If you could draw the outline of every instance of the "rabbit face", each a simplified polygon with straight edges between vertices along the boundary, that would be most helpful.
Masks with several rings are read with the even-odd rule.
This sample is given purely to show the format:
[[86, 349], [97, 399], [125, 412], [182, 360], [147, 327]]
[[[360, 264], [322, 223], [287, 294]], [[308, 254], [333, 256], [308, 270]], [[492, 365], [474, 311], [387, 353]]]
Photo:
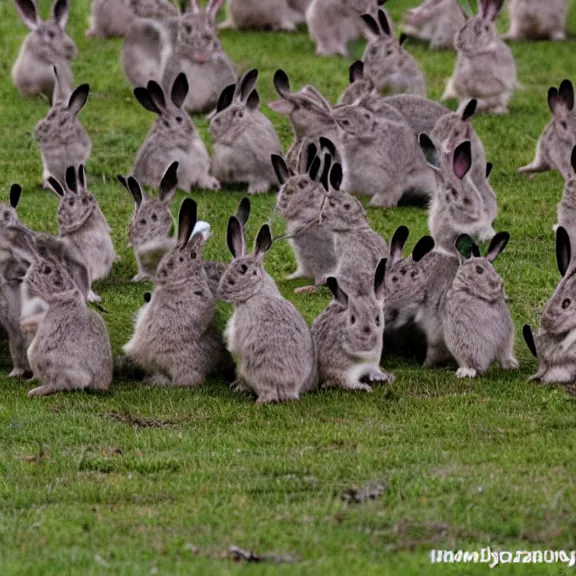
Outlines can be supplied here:
[[454, 286], [463, 289], [478, 298], [491, 302], [500, 299], [504, 297], [504, 282], [490, 263], [484, 258], [475, 258], [473, 257], [461, 263], [454, 281]]
[[203, 242], [203, 235], [197, 234], [187, 243], [180, 242], [173, 248], [165, 254], [159, 264], [156, 275], [156, 283], [159, 285], [171, 285], [188, 282], [203, 270], [202, 246]]
[[214, 22], [212, 18], [205, 14], [187, 13], [182, 17], [180, 25], [179, 34], [180, 41], [188, 47], [191, 51], [190, 55], [193, 60], [199, 63], [204, 63], [208, 61], [212, 54], [220, 50], [221, 46], [214, 27]]
[[0, 204], [0, 229], [2, 230], [9, 226], [12, 226], [19, 223], [19, 219], [16, 210], [11, 205], [5, 204]]
[[378, 300], [372, 295], [355, 298], [349, 300], [346, 320], [348, 339], [344, 345], [348, 353], [352, 355], [361, 357], [374, 352], [381, 348], [384, 328], [384, 323], [383, 302]]
[[576, 274], [569, 272], [560, 282], [554, 294], [545, 306], [540, 323], [543, 329], [553, 334], [559, 335], [572, 330], [576, 328]]
[[382, 37], [369, 43], [365, 51], [363, 58], [365, 72], [375, 85], [380, 86], [385, 85], [385, 81], [388, 76], [401, 68], [405, 55], [403, 49], [395, 38], [389, 37]]
[[352, 105], [362, 99], [363, 99], [372, 94], [374, 87], [373, 83], [367, 79], [363, 79], [352, 82], [338, 100], [340, 105]]
[[478, 221], [482, 215], [482, 205], [478, 190], [470, 180], [462, 181], [452, 178], [448, 178], [443, 187], [438, 193], [441, 194], [441, 201], [447, 208], [449, 213], [453, 219], [461, 223], [473, 223]]
[[392, 265], [386, 273], [385, 281], [386, 291], [386, 322], [394, 322], [397, 318], [399, 314], [410, 315], [415, 312], [425, 300], [424, 279], [424, 274], [419, 265], [410, 258], [406, 258]]
[[334, 108], [333, 112], [333, 116], [339, 128], [346, 133], [356, 137], [365, 136], [369, 136], [374, 132], [375, 126], [375, 121], [374, 114], [365, 107], [358, 105], [352, 105], [348, 106], [339, 106]]
[[283, 218], [290, 220], [296, 219], [298, 217], [304, 220], [316, 218], [318, 220], [325, 193], [324, 188], [317, 182], [313, 180], [307, 175], [297, 175], [290, 178], [279, 190], [276, 205], [277, 209]]
[[576, 116], [573, 111], [564, 105], [560, 104], [554, 107], [554, 118], [553, 120], [554, 132], [556, 136], [562, 143], [566, 145], [566, 149], [571, 152], [572, 148], [576, 143]]
[[131, 246], [137, 247], [156, 238], [164, 238], [168, 236], [174, 222], [170, 210], [169, 205], [160, 200], [150, 200], [144, 202], [137, 208], [129, 225], [129, 240]]
[[52, 300], [59, 294], [76, 289], [76, 285], [65, 269], [52, 259], [39, 259], [29, 267], [24, 280], [29, 293], [40, 297], [48, 303]]
[[265, 272], [263, 271], [262, 259], [252, 256], [246, 256], [236, 259], [234, 259], [228, 267], [221, 280], [219, 287], [219, 298], [225, 302], [234, 303], [244, 302], [256, 294], [262, 289]]
[[68, 191], [61, 199], [57, 214], [57, 221], [60, 228], [73, 229], [84, 223], [93, 212], [97, 205], [96, 199], [86, 190], [78, 192]]
[[62, 28], [52, 21], [48, 21], [40, 23], [30, 34], [27, 41], [29, 46], [33, 52], [49, 62], [53, 62], [62, 59], [71, 59], [77, 57], [77, 48], [74, 42], [66, 33]]
[[321, 211], [319, 221], [321, 225], [335, 232], [353, 230], [356, 226], [366, 226], [366, 213], [360, 201], [352, 195], [342, 192], [333, 192], [328, 194]]
[[473, 54], [485, 48], [498, 41], [496, 29], [491, 21], [480, 16], [476, 16], [469, 19], [461, 30], [458, 31], [455, 37], [455, 47], [457, 51], [466, 54]]
[[233, 144], [241, 134], [245, 133], [253, 123], [250, 116], [249, 111], [243, 103], [237, 102], [231, 105], [214, 116], [211, 121], [209, 129], [210, 133], [215, 140], [221, 143], [225, 143]]

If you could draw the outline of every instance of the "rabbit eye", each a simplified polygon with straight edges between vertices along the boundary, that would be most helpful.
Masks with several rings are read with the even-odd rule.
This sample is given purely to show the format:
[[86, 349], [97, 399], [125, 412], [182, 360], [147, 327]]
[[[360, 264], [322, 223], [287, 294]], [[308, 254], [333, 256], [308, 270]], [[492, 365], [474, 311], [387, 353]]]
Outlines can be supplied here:
[[152, 214], [151, 219], [154, 222], [158, 221], [156, 220], [158, 219], [156, 214]]
[[476, 272], [481, 275], [482, 274], [484, 273], [484, 269], [480, 266], [477, 266], [476, 268]]
[[470, 205], [471, 203], [471, 202], [468, 198], [464, 198], [463, 201], [464, 204], [466, 205]]
[[257, 270], [253, 270], [252, 275], [255, 276], [257, 275]]
[[10, 218], [10, 214], [6, 212], [4, 215], [4, 218], [7, 222]]
[[182, 123], [183, 119], [183, 118], [179, 116], [177, 117], [176, 118], [177, 123]]
[[393, 50], [389, 49], [388, 49], [385, 54], [385, 56], [391, 56], [393, 54]]
[[369, 51], [369, 54], [372, 55], [376, 55], [377, 51], [377, 48], [376, 47], [372, 47]]
[[174, 265], [174, 264], [173, 260], [169, 260], [166, 265], [166, 266], [169, 270], [173, 269]]
[[181, 255], [179, 258], [179, 262], [182, 263], [184, 262], [184, 259]]
[[88, 203], [88, 199], [87, 198], [83, 198], [82, 200], [82, 204], [85, 205], [89, 204]]
[[458, 194], [458, 192], [453, 188], [450, 189], [450, 194], [455, 198], [457, 198]]
[[50, 40], [54, 39], [55, 35], [54, 32], [50, 31], [49, 32], [48, 30], [47, 35]]
[[330, 202], [329, 200], [329, 205], [332, 209], [333, 208], [335, 207], [335, 203], [332, 200]]
[[569, 299], [565, 299], [562, 303], [562, 309], [566, 309], [570, 306], [571, 302], [571, 300]]
[[190, 33], [192, 32], [192, 27], [189, 25], [185, 25], [184, 28], [185, 32], [189, 34]]
[[567, 129], [567, 124], [564, 120], [563, 122], [562, 120], [561, 125], [563, 129]]
[[68, 204], [70, 206], [74, 206], [74, 199], [70, 198], [72, 199], [69, 199]]
[[398, 279], [398, 277], [397, 276], [393, 276], [392, 278], [392, 282], [395, 283], [397, 283]]
[[190, 258], [192, 259], [196, 259], [197, 255], [197, 253], [194, 249], [190, 254]]
[[139, 222], [139, 224], [144, 225], [146, 224], [146, 219], [140, 219]]
[[243, 264], [241, 264], [239, 268], [239, 270], [240, 274], [244, 275], [247, 271], [248, 269], [247, 265]]
[[356, 322], [356, 319], [354, 315], [353, 314], [350, 318], [350, 321], [353, 326]]
[[298, 183], [299, 188], [303, 190], [304, 189], [306, 188], [306, 183], [302, 181]]
[[43, 272], [43, 273], [47, 275], [52, 273], [52, 268], [48, 265], [44, 267]]
[[346, 126], [349, 126], [350, 124], [350, 122], [349, 121], [345, 119], [345, 120], [342, 121], [342, 124]]
[[351, 206], [349, 203], [347, 203], [343, 205], [344, 209], [349, 210], [350, 210]]
[[415, 278], [417, 276], [417, 272], [414, 270], [413, 270], [410, 275], [412, 277], [410, 278]]

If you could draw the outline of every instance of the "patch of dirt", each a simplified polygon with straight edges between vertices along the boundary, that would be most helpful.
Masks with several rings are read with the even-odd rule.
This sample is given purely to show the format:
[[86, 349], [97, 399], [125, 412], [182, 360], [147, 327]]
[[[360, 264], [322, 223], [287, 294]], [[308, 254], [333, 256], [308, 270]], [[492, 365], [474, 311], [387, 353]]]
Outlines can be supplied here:
[[381, 482], [376, 483], [367, 483], [361, 488], [354, 488], [346, 489], [341, 495], [341, 499], [345, 502], [355, 504], [363, 503], [369, 500], [374, 500], [380, 497], [386, 491], [386, 485]]
[[164, 420], [147, 417], [136, 416], [128, 413], [112, 412], [108, 412], [99, 415], [102, 417], [117, 422], [138, 428], [168, 428], [176, 425], [180, 423], [179, 421], [169, 420]]

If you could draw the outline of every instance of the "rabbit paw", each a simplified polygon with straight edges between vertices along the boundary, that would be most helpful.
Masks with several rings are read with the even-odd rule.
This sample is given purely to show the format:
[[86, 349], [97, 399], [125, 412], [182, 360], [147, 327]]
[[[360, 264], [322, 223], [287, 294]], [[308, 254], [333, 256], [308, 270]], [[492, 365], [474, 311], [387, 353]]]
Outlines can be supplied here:
[[167, 386], [172, 384], [172, 379], [165, 375], [160, 373], [157, 373], [145, 379], [144, 383], [156, 386]]
[[373, 370], [369, 372], [366, 376], [369, 382], [374, 383], [387, 383], [391, 384], [391, 383], [395, 382], [396, 378], [393, 374], [382, 370], [381, 368], [377, 370]]
[[242, 381], [243, 380], [238, 379], [235, 379], [230, 385], [230, 390], [235, 393], [249, 393], [253, 391]]
[[265, 181], [256, 181], [249, 184], [248, 190], [248, 194], [253, 195], [262, 194], [268, 192], [270, 188], [269, 182]]
[[511, 357], [503, 359], [500, 363], [502, 369], [507, 370], [514, 370], [519, 368], [519, 362], [515, 357], [511, 356]]
[[459, 378], [472, 378], [476, 377], [477, 373], [477, 369], [462, 367], [457, 370], [456, 375]]
[[24, 368], [18, 368], [14, 367], [13, 369], [8, 375], [9, 378], [18, 378], [16, 379], [24, 378], [27, 372], [28, 371]]
[[49, 386], [43, 385], [45, 386], [40, 386], [29, 391], [28, 394], [29, 397], [34, 397], [45, 396], [53, 394], [56, 392], [56, 389], [50, 386]]
[[92, 290], [91, 289], [88, 293], [87, 297], [87, 301], [91, 303], [97, 303], [102, 302], [102, 298]]
[[214, 177], [208, 175], [202, 179], [198, 183], [200, 188], [208, 190], [220, 190], [221, 186], [220, 182]]
[[131, 280], [132, 283], [147, 282], [152, 281], [153, 279], [149, 274], [143, 273], [137, 273]]

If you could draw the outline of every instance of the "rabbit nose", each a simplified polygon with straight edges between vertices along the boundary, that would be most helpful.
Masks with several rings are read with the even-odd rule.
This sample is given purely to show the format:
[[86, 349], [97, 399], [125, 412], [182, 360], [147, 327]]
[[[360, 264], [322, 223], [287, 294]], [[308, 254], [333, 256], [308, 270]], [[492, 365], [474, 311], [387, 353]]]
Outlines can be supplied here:
[[235, 285], [235, 280], [231, 278], [228, 280], [228, 284], [232, 286]]
[[363, 333], [368, 335], [369, 334], [371, 333], [371, 329], [370, 326], [364, 326], [363, 331]]

